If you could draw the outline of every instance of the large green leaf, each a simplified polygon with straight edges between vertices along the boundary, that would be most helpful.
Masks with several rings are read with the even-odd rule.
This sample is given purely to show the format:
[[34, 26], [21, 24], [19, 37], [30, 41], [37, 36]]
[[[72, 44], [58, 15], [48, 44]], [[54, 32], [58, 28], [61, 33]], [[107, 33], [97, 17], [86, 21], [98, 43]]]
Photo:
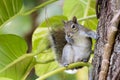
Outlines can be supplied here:
[[0, 3], [0, 26], [6, 23], [7, 20], [11, 19], [11, 17], [13, 17], [19, 13], [22, 7], [22, 0], [1, 0]]
[[34, 60], [33, 56], [30, 55], [32, 54], [26, 54], [27, 49], [27, 45], [25, 41], [21, 38], [17, 36], [9, 34], [4, 35], [6, 34], [2, 35], [0, 35], [0, 77], [4, 77], [9, 78], [15, 80], [20, 80], [25, 79], [28, 74], [33, 67], [35, 63]]
[[31, 17], [29, 16], [16, 16], [14, 19], [10, 20], [9, 24], [7, 25], [6, 25], [0, 29], [0, 34], [13, 34], [18, 35], [22, 37], [26, 35], [25, 34], [29, 32], [32, 26], [32, 24]]
[[13, 80], [13, 79], [2, 77], [0, 77], [0, 80]]
[[[49, 47], [50, 46], [50, 42], [48, 36], [48, 28], [39, 28], [41, 27], [37, 28], [33, 35], [33, 39], [32, 37], [33, 41], [33, 52], [44, 51], [42, 52], [38, 55], [36, 55], [36, 58], [37, 62], [44, 62], [49, 60], [54, 59], [54, 55], [52, 51]], [[57, 66], [56, 62], [54, 61], [52, 62], [51, 62], [43, 64], [38, 64], [35, 66], [35, 70], [37, 75], [40, 76], [56, 68]]]
[[[64, 3], [63, 10], [63, 14], [68, 17], [69, 20], [72, 19], [73, 16], [75, 16], [79, 19], [77, 20], [81, 20], [83, 18], [85, 18], [89, 16], [95, 15], [95, 0], [65, 0]], [[97, 21], [96, 16], [95, 18], [86, 20], [84, 23], [84, 25], [83, 22], [84, 21], [80, 21], [80, 23], [85, 26], [92, 29], [96, 29], [97, 23]]]
[[[47, 21], [42, 22], [40, 26], [36, 29], [33, 35], [32, 41], [33, 43], [33, 52], [44, 51], [42, 52], [38, 55], [37, 54], [36, 58], [39, 63], [39, 61], [42, 62], [40, 61], [44, 62], [48, 60], [51, 60], [55, 58], [54, 54], [51, 48], [50, 37], [50, 32], [51, 28], [54, 29], [58, 28], [62, 28], [63, 27], [62, 20], [67, 20], [67, 18], [63, 16], [54, 16], [52, 17], [47, 19]], [[39, 77], [40, 76], [44, 74], [57, 68], [58, 67], [58, 63], [55, 62], [57, 61], [52, 61], [54, 62], [51, 62], [43, 64], [37, 64], [35, 67], [36, 73]], [[48, 24], [49, 22], [50, 24], [50, 25]]]
[[[56, 69], [58, 66], [58, 64], [54, 61], [50, 62], [48, 62], [43, 64], [39, 64], [35, 65], [35, 70], [37, 75], [40, 76], [41, 76], [51, 71]], [[46, 52], [44, 53], [39, 53], [41, 54], [37, 56], [37, 61], [40, 62], [44, 62], [54, 59], [54, 56], [51, 50], [46, 50]]]
[[62, 22], [63, 20], [67, 20], [67, 17], [63, 16], [59, 15], [61, 16], [54, 16], [49, 18], [45, 21], [43, 21], [40, 25], [40, 27], [48, 27], [54, 29], [60, 28], [63, 27], [63, 23]]

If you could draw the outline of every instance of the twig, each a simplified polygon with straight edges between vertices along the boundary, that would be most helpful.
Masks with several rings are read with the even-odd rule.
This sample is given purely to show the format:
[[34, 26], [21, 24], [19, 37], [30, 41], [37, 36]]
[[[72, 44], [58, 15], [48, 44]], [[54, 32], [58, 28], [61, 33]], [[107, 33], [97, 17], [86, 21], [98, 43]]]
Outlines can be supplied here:
[[104, 52], [102, 58], [103, 58], [102, 62], [101, 69], [99, 76], [99, 80], [106, 80], [107, 73], [109, 68], [109, 62], [113, 47], [115, 41], [115, 37], [116, 35], [117, 29], [120, 19], [120, 11], [118, 11], [118, 13], [114, 15], [114, 16], [109, 25], [110, 26], [107, 34], [109, 35], [107, 37], [108, 41], [105, 45], [104, 48]]
[[59, 1], [57, 0], [49, 0], [45, 2], [44, 3], [39, 5], [28, 11], [22, 14], [23, 15], [28, 15], [41, 8], [47, 5], [56, 1]]
[[[88, 0], [86, 8], [84, 14], [83, 18], [86, 18], [88, 14], [89, 9], [91, 1], [92, 0]], [[85, 21], [83, 21], [82, 24], [83, 26], [85, 23]]]
[[92, 65], [90, 63], [79, 62], [71, 64], [67, 67], [61, 67], [57, 69], [46, 74], [42, 76], [35, 80], [43, 80], [55, 74], [63, 71], [67, 69], [71, 69], [76, 67], [85, 66], [90, 67]]

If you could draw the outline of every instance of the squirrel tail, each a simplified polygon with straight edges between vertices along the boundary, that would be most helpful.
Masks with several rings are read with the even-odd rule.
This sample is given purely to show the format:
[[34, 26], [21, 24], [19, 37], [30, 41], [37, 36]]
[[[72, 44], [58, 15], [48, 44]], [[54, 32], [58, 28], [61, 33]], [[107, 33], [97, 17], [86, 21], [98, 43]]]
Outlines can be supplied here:
[[65, 34], [63, 29], [58, 29], [60, 30], [53, 30], [50, 32], [51, 36], [51, 39], [52, 47], [55, 52], [56, 60], [59, 62], [57, 63], [61, 63], [62, 53], [63, 48], [67, 42], [66, 42], [65, 38]]

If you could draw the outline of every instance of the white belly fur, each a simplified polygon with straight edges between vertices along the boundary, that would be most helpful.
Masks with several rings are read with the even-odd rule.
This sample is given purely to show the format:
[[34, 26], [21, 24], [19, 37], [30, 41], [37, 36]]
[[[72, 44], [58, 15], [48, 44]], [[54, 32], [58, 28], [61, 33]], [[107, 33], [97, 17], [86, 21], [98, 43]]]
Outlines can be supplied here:
[[91, 51], [91, 44], [90, 40], [86, 39], [86, 37], [79, 36], [79, 39], [78, 37], [74, 37], [74, 44], [73, 42], [72, 47], [74, 51], [73, 50], [74, 54], [74, 62], [77, 62], [83, 60], [85, 58], [89, 58]]
[[91, 52], [91, 48], [90, 47], [86, 47], [85, 49], [85, 47], [73, 46], [72, 45], [74, 52], [73, 50], [74, 54], [74, 62], [77, 62], [82, 60], [85, 59], [89, 58]]

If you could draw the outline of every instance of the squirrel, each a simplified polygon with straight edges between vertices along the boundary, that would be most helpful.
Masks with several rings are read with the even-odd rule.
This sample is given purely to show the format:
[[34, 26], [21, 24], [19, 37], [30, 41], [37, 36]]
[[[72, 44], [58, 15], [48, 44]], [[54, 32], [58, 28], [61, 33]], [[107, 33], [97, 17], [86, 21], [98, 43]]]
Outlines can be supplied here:
[[72, 63], [84, 61], [82, 62], [88, 62], [90, 55], [90, 54], [92, 51], [92, 38], [97, 39], [98, 37], [97, 33], [95, 33], [95, 32], [91, 30], [86, 28], [78, 23], [77, 18], [74, 16], [72, 20], [66, 22], [64, 21], [65, 37], [65, 38], [67, 42], [68, 43], [64, 46], [62, 54], [62, 59], [60, 60], [62, 60], [61, 64], [64, 66], [67, 66]]
[[56, 55], [56, 58], [59, 63], [63, 66], [67, 66], [72, 63], [84, 61], [82, 62], [88, 62], [90, 55], [90, 54], [92, 50], [92, 38], [97, 39], [98, 37], [97, 33], [91, 30], [86, 28], [78, 23], [77, 19], [74, 15], [73, 19], [66, 22], [67, 21], [63, 21], [64, 25], [64, 29], [54, 30], [51, 32], [52, 38], [53, 47], [55, 51]]

